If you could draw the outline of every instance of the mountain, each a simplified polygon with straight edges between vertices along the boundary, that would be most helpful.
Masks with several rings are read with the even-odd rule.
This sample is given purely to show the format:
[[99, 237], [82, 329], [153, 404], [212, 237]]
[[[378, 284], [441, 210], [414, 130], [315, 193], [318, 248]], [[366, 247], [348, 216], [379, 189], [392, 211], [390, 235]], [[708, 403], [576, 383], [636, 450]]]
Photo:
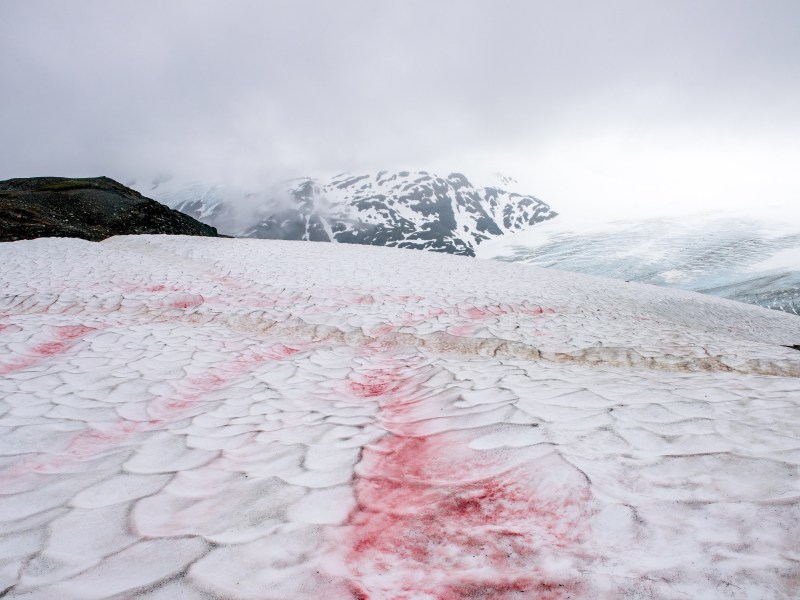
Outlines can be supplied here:
[[0, 597], [11, 599], [445, 600], [527, 600], [797, 598], [800, 527], [800, 351], [800, 317], [710, 296], [529, 266], [367, 246], [179, 236], [118, 236], [97, 244], [75, 239], [41, 239], [3, 244], [0, 280]]
[[780, 221], [767, 215], [728, 215], [706, 213], [696, 215], [590, 223], [565, 217], [523, 233], [487, 243], [477, 252], [480, 257], [512, 262], [519, 262], [630, 281], [636, 281], [700, 292], [800, 315], [800, 223], [790, 220]]
[[[463, 174], [455, 173], [442, 177], [422, 171], [383, 171], [376, 174], [349, 175], [342, 174], [327, 180], [309, 178], [290, 181], [281, 189], [245, 194], [219, 184], [194, 184], [186, 186], [160, 186], [154, 191], [160, 200], [197, 219], [215, 226], [222, 232], [239, 237], [336, 242], [420, 249], [474, 256], [476, 246], [488, 239], [523, 229], [556, 216], [547, 204], [532, 196], [510, 192], [495, 186], [474, 186]], [[503, 184], [515, 184], [511, 178], [503, 178]]]
[[0, 181], [0, 241], [11, 241], [44, 237], [74, 237], [97, 241], [116, 235], [153, 233], [210, 236], [217, 236], [217, 231], [213, 228], [144, 196], [107, 177], [76, 179], [53, 177], [37, 177]]

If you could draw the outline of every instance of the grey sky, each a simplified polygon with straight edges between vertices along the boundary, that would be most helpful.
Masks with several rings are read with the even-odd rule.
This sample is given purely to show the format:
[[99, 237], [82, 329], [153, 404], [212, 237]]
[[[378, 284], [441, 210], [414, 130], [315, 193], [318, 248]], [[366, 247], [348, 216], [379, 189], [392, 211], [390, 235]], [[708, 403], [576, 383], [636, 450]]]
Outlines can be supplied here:
[[596, 210], [602, 203], [655, 211], [669, 203], [698, 207], [754, 201], [792, 211], [800, 202], [800, 6], [796, 0], [466, 1], [222, 1], [0, 0], [0, 178], [51, 174], [75, 176], [108, 175], [124, 181], [149, 179], [162, 172], [187, 180], [221, 180], [250, 187], [285, 177], [388, 168], [428, 168], [477, 174], [500, 170], [520, 178], [523, 188], [559, 206]]

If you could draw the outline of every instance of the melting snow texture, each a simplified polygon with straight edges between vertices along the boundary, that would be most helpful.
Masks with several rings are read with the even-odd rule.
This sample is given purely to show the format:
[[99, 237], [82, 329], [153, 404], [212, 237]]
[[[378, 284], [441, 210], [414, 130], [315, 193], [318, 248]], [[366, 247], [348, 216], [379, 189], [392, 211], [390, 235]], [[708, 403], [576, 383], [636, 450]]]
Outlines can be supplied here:
[[373, 247], [140, 235], [93, 243], [70, 239], [42, 239], [1, 245], [0, 321], [0, 594], [8, 598], [172, 598], [335, 599], [797, 598], [800, 594], [800, 352], [784, 347], [800, 343], [800, 319], [791, 315], [700, 295], [525, 266]]

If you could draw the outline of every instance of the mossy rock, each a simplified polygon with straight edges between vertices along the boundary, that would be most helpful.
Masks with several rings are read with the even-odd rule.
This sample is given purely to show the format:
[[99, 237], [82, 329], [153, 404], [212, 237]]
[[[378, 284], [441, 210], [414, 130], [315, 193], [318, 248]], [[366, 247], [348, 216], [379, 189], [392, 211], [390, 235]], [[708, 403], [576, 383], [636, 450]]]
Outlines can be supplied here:
[[36, 189], [35, 191], [65, 191], [95, 187], [96, 187], [86, 180], [72, 179], [68, 179], [42, 186]]

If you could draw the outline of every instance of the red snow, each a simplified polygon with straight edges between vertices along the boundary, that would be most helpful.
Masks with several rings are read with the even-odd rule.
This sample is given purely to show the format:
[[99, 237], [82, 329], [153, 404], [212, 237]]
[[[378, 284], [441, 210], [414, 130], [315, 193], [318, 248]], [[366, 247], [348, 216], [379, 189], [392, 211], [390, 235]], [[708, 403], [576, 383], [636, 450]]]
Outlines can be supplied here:
[[381, 324], [370, 330], [370, 334], [379, 336], [388, 335], [395, 332], [397, 329], [397, 327], [392, 325], [386, 324]]
[[202, 296], [198, 295], [185, 295], [175, 298], [167, 298], [163, 306], [166, 308], [186, 309], [195, 307], [203, 304], [204, 300]]
[[71, 345], [66, 342], [46, 342], [37, 345], [32, 348], [31, 351], [34, 355], [41, 357], [55, 356], [62, 353]]
[[176, 383], [179, 391], [175, 396], [160, 396], [150, 401], [147, 408], [148, 414], [157, 421], [170, 421], [186, 417], [183, 413], [196, 407], [202, 402], [205, 394], [222, 389], [238, 378], [264, 362], [281, 360], [300, 352], [300, 348], [289, 347], [282, 344], [277, 344], [272, 346], [244, 352], [231, 361], [215, 365], [199, 376], [187, 378]]
[[54, 340], [38, 344], [31, 348], [31, 353], [37, 357], [48, 357], [64, 353], [68, 349], [73, 345], [75, 341], [95, 329], [83, 326], [63, 326], [57, 328]]
[[[346, 558], [353, 598], [375, 600], [425, 598], [448, 600], [468, 598], [504, 599], [509, 598], [551, 599], [574, 598], [581, 590], [574, 577], [555, 571], [546, 557], [569, 555], [580, 544], [588, 514], [589, 486], [578, 476], [572, 476], [571, 467], [555, 456], [526, 460], [519, 459], [526, 450], [478, 451], [469, 449], [470, 431], [454, 431], [421, 436], [413, 420], [415, 408], [424, 404], [423, 391], [404, 376], [402, 369], [387, 368], [370, 371], [348, 384], [353, 395], [380, 401], [382, 423], [392, 431], [394, 418], [402, 417], [402, 434], [390, 434], [364, 450], [355, 481], [357, 508], [350, 516]], [[416, 392], [416, 400], [407, 399], [411, 391]]]
[[531, 308], [524, 306], [510, 306], [489, 305], [485, 306], [467, 306], [444, 308], [440, 307], [430, 308], [415, 312], [404, 312], [399, 326], [413, 326], [430, 321], [448, 317], [455, 320], [454, 324], [450, 326], [453, 335], [468, 335], [472, 331], [468, 328], [473, 326], [476, 321], [511, 315], [543, 316], [556, 314], [555, 310], [538, 306]]
[[363, 398], [370, 398], [398, 392], [403, 383], [398, 369], [376, 369], [370, 370], [359, 376], [358, 380], [348, 382], [350, 390], [357, 396]]
[[87, 460], [91, 460], [103, 454], [113, 451], [136, 433], [152, 429], [153, 422], [137, 422], [124, 420], [107, 425], [102, 429], [85, 429], [75, 434], [65, 449], [56, 454], [43, 453], [26, 457], [0, 476], [0, 484], [12, 482], [16, 478], [31, 473], [51, 474], [69, 472], [71, 465]]
[[407, 327], [412, 326], [450, 315], [449, 311], [443, 308], [438, 307], [436, 308], [429, 308], [412, 312], [405, 311], [399, 325]]
[[[297, 354], [301, 349], [278, 344], [245, 353], [231, 362], [216, 366], [200, 377], [192, 377], [176, 382], [180, 393], [175, 396], [154, 398], [148, 404], [149, 421], [122, 420], [98, 425], [98, 429], [88, 428], [74, 434], [67, 447], [56, 454], [41, 454], [25, 457], [0, 475], [0, 486], [28, 473], [59, 473], [69, 469], [71, 465], [113, 451], [136, 433], [152, 431], [161, 428], [164, 423], [183, 418], [186, 410], [196, 407], [203, 399], [203, 394], [224, 388], [232, 380], [265, 361], [282, 359]], [[84, 332], [93, 330], [85, 327], [61, 327], [58, 335], [63, 338], [78, 337]]]
[[466, 317], [470, 319], [481, 319], [490, 317], [496, 315], [497, 313], [492, 312], [487, 309], [483, 308], [471, 307], [463, 311], [463, 312]]
[[81, 338], [95, 330], [95, 328], [79, 325], [77, 326], [63, 326], [53, 327], [54, 332], [47, 341], [40, 342], [32, 346], [21, 356], [14, 357], [13, 361], [0, 366], [0, 376], [28, 368], [47, 358], [64, 354]]
[[105, 430], [99, 430], [87, 429], [76, 435], [64, 453], [68, 457], [79, 458], [90, 458], [109, 450], [135, 433], [149, 429], [153, 425], [149, 422], [140, 422], [123, 420], [115, 423]]
[[543, 308], [538, 306], [533, 308], [521, 307], [499, 306], [487, 306], [481, 307], [473, 306], [460, 311], [465, 317], [472, 319], [482, 319], [511, 314], [518, 314], [534, 316], [549, 315], [556, 314], [556, 311], [548, 308]]
[[144, 285], [140, 282], [136, 283], [130, 282], [121, 282], [115, 287], [126, 294], [139, 293], [179, 292], [183, 291], [178, 287], [172, 286], [168, 286], [164, 284], [156, 284]]
[[461, 337], [468, 337], [473, 333], [475, 329], [474, 325], [470, 324], [463, 324], [461, 325], [453, 325], [447, 329], [447, 333], [454, 336]]
[[394, 302], [405, 303], [417, 303], [422, 302], [426, 300], [423, 296], [417, 295], [401, 295], [397, 296], [390, 296], [389, 299]]
[[375, 300], [373, 296], [364, 294], [350, 293], [352, 294], [346, 294], [342, 296], [342, 300], [344, 300], [344, 303], [348, 305], [371, 305], [375, 303]]

